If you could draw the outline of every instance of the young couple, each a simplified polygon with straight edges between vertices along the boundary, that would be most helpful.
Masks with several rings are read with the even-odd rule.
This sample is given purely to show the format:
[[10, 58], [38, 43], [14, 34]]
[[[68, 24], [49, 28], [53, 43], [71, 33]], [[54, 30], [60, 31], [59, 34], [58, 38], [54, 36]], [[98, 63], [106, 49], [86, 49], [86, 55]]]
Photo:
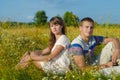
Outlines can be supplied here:
[[[101, 36], [93, 36], [94, 25], [94, 21], [91, 18], [87, 17], [83, 18], [80, 22], [79, 28], [80, 32], [80, 35], [72, 41], [71, 45], [70, 42], [65, 33], [65, 26], [64, 22], [61, 17], [56, 16], [54, 17], [52, 17], [49, 22], [50, 34], [50, 41], [49, 45], [46, 49], [42, 50], [39, 50], [31, 52], [26, 52], [21, 59], [19, 64], [16, 66], [20, 66], [22, 68], [27, 67], [29, 63], [29, 61], [32, 61], [38, 68], [43, 70], [46, 72], [59, 73], [63, 73], [70, 70], [69, 68], [71, 59], [71, 57], [79, 69], [86, 69], [88, 64], [91, 65], [99, 65], [99, 67], [110, 67], [114, 65], [117, 65], [117, 59], [119, 59], [120, 51], [120, 44], [118, 40], [118, 39]], [[100, 44], [103, 44], [101, 43], [106, 44], [106, 45], [101, 52], [98, 58], [94, 55], [95, 47]], [[69, 56], [70, 54], [70, 58]], [[97, 63], [96, 61], [97, 59]]]

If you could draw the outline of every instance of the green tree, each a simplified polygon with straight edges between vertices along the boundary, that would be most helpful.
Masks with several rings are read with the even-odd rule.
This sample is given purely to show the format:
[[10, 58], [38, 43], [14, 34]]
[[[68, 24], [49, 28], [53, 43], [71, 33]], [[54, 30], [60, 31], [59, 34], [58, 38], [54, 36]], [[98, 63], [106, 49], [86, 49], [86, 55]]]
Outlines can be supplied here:
[[46, 15], [45, 11], [37, 11], [34, 18], [34, 23], [37, 25], [45, 25], [47, 23], [47, 19], [48, 17]]
[[71, 12], [67, 11], [64, 15], [63, 18], [67, 26], [76, 26], [74, 27], [78, 26], [79, 19], [76, 15]]

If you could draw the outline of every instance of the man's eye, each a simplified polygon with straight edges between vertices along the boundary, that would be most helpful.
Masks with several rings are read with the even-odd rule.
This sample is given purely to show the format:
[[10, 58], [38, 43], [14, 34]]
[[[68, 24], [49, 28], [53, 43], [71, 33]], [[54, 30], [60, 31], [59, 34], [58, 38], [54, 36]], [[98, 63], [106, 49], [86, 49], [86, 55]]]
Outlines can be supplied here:
[[93, 29], [95, 27], [92, 26], [89, 28]]
[[91, 27], [92, 30], [94, 27]]

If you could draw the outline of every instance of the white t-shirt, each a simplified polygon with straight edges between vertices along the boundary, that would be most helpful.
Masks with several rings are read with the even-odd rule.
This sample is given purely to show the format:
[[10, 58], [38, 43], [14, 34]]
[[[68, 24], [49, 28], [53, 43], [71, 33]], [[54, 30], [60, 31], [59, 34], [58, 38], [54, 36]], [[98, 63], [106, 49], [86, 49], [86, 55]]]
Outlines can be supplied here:
[[60, 45], [64, 47], [64, 49], [58, 56], [51, 60], [46, 62], [42, 61], [44, 62], [40, 62], [41, 65], [44, 71], [47, 72], [49, 71], [55, 73], [62, 73], [69, 70], [70, 61], [68, 55], [68, 50], [70, 43], [69, 39], [64, 35], [61, 35], [60, 37], [56, 42], [51, 51], [51, 52], [55, 49], [57, 45]]

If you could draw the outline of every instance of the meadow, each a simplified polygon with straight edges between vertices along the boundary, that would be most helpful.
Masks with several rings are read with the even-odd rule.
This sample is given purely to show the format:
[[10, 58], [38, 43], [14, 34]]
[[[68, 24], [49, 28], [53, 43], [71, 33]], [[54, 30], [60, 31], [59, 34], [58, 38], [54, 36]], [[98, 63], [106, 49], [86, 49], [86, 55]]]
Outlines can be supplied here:
[[[120, 80], [120, 75], [116, 75], [112, 74], [108, 76], [104, 76], [104, 75], [97, 72], [96, 69], [92, 69], [87, 71], [80, 71], [77, 69], [72, 70], [69, 72], [64, 73], [66, 74], [57, 74], [45, 73], [41, 70], [37, 69], [31, 62], [31, 64], [28, 68], [24, 69], [17, 70], [16, 71], [15, 66], [19, 61], [23, 54], [27, 51], [40, 50], [46, 48], [49, 43], [48, 44], [49, 38], [49, 28], [47, 27], [30, 27], [25, 25], [25, 26], [20, 27], [6, 28], [2, 28], [0, 25], [0, 80]], [[120, 41], [120, 27], [110, 26], [112, 27], [106, 26], [98, 26], [100, 25], [96, 26], [94, 31], [94, 35], [99, 35], [115, 37], [119, 39]], [[71, 41], [77, 36], [79, 35], [79, 31], [77, 27], [67, 27], [67, 35]], [[95, 53], [98, 53], [101, 49], [104, 46], [98, 46], [98, 48]]]

